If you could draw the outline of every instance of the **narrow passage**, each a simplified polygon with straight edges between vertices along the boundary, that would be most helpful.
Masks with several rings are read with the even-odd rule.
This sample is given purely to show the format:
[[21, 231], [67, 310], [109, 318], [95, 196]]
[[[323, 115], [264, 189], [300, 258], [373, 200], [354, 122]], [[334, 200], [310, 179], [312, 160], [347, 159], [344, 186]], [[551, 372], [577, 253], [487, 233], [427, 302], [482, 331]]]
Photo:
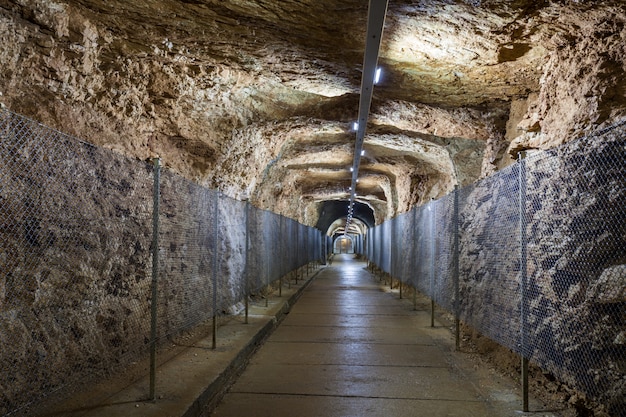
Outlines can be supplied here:
[[447, 328], [431, 328], [428, 305], [422, 301], [415, 312], [411, 300], [400, 300], [397, 292], [391, 292], [365, 269], [366, 263], [355, 260], [352, 255], [336, 255], [333, 265], [321, 271], [279, 327], [255, 355], [245, 371], [225, 396], [212, 415], [216, 417], [267, 416], [331, 417], [336, 416], [442, 416], [477, 417], [518, 415], [519, 397], [513, 384], [498, 380], [486, 371], [482, 376], [475, 373], [472, 364], [460, 364], [464, 359], [461, 353], [454, 352], [454, 343]]

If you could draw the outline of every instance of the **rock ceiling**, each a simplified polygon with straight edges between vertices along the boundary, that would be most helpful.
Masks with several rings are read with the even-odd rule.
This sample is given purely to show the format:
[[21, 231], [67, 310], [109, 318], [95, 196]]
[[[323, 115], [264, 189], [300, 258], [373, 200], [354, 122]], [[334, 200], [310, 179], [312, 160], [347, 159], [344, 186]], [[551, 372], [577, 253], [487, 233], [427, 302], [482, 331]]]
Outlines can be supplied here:
[[[165, 165], [188, 177], [236, 198], [249, 197], [253, 204], [325, 228], [343, 214], [340, 202], [347, 200], [355, 133], [350, 129], [357, 116], [368, 6], [367, 0], [0, 0], [0, 101], [10, 109], [97, 144], [143, 159], [161, 155]], [[465, 185], [511, 163], [518, 150], [551, 147], [621, 118], [625, 111], [625, 90], [626, 6], [623, 1], [390, 0], [379, 59], [383, 74], [381, 83], [375, 87], [357, 190], [361, 219], [378, 222], [451, 191], [455, 184]]]

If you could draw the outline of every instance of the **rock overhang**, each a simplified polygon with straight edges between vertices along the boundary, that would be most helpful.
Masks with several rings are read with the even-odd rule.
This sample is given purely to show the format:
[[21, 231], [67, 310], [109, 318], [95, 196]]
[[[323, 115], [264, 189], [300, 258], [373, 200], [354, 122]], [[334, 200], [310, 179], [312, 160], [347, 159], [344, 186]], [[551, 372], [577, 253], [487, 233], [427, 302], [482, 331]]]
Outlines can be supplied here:
[[[12, 109], [97, 144], [143, 159], [159, 154], [165, 165], [196, 181], [234, 196], [247, 195], [255, 205], [316, 225], [326, 203], [346, 199], [354, 134], [350, 124], [356, 119], [367, 14], [367, 1], [217, 1], [213, 0], [132, 2], [95, 0], [39, 1], [4, 2], [0, 16], [3, 48], [0, 59], [5, 70], [0, 79], [1, 100]], [[623, 117], [626, 100], [623, 94], [625, 5], [618, 1], [585, 4], [571, 1], [390, 1], [379, 62], [384, 71], [381, 83], [375, 87], [357, 201], [372, 208], [376, 223], [449, 192], [455, 184], [464, 185], [511, 163], [518, 149], [549, 148]]]

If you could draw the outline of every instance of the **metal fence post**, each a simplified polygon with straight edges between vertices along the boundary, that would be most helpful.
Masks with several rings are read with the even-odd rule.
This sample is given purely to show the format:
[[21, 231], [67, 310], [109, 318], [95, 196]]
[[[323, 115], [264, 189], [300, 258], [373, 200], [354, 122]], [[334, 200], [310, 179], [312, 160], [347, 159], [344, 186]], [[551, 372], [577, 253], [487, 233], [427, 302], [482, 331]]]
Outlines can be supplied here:
[[153, 193], [153, 224], [152, 247], [152, 267], [151, 300], [151, 321], [150, 344], [150, 378], [149, 399], [153, 402], [156, 398], [156, 356], [157, 334], [157, 308], [158, 286], [159, 241], [159, 226], [160, 182], [160, 158], [157, 157], [153, 159], [153, 174], [154, 178]]
[[296, 263], [295, 278], [295, 282], [296, 286], [298, 283], [298, 279], [299, 261], [299, 225], [296, 225], [295, 231], [296, 233], [296, 242], [295, 246], [296, 248]]
[[434, 284], [435, 278], [436, 258], [435, 254], [436, 250], [436, 207], [435, 202], [433, 199], [430, 204], [431, 204], [431, 249], [430, 281], [431, 315], [431, 327], [434, 327], [435, 301], [434, 300]]
[[245, 237], [245, 266], [244, 270], [245, 278], [245, 289], [244, 293], [245, 303], [245, 324], [248, 324], [249, 312], [250, 281], [249, 278], [249, 251], [250, 227], [249, 214], [250, 204], [248, 200], [246, 200], [245, 204], [245, 230], [246, 228]]
[[[395, 271], [397, 275], [398, 279], [399, 289], [399, 298], [402, 299], [403, 297], [402, 286], [403, 288], [403, 273], [404, 269], [403, 266], [404, 264], [402, 260], [404, 258], [398, 255], [401, 253], [402, 247], [401, 248], [402, 236], [399, 235], [404, 232], [403, 228], [399, 227], [405, 225], [400, 223], [400, 216], [395, 219], [397, 223], [395, 228], [396, 230], [395, 234], [397, 239], [396, 255], [394, 258], [395, 262], [399, 262], [401, 264], [396, 266]], [[403, 223], [405, 216], [402, 217]]]
[[[283, 236], [282, 237], [283, 227], [283, 216], [279, 214], [279, 228], [278, 239], [279, 251], [278, 255], [282, 256], [282, 252], [283, 253], [281, 249]], [[279, 297], [283, 297], [282, 296], [283, 276], [281, 272], [280, 274], [279, 281]]]
[[525, 213], [526, 211], [526, 167], [524, 161], [526, 155], [525, 151], [518, 154], [519, 172], [519, 218], [520, 260], [520, 276], [521, 298], [520, 308], [521, 320], [521, 378], [522, 390], [523, 412], [529, 412], [528, 388], [529, 384], [528, 377], [528, 358], [526, 358], [526, 336], [525, 336], [527, 316], [527, 305], [526, 307], [527, 296], [526, 292], [527, 288], [527, 256], [526, 223]]
[[217, 280], [217, 267], [219, 258], [218, 255], [218, 238], [219, 216], [219, 203], [220, 193], [217, 191], [214, 201], [214, 222], [213, 251], [214, 249], [213, 258], [213, 299], [212, 340], [212, 348], [215, 349], [217, 342], [217, 293], [218, 289]]
[[395, 274], [394, 255], [394, 243], [395, 231], [397, 223], [397, 217], [390, 220], [391, 224], [390, 226], [389, 241], [390, 242], [389, 247], [389, 265], [390, 289], [393, 290], [393, 274]]
[[[413, 246], [412, 257], [412, 261], [414, 264], [417, 259], [416, 249], [419, 245], [416, 245], [417, 240], [416, 236], [417, 232], [417, 209], [413, 208], [413, 218], [411, 227], [412, 231], [412, 237], [411, 241]], [[417, 312], [417, 279], [414, 279], [413, 290], [413, 310]], [[413, 271], [417, 271], [416, 265], [414, 265]]]
[[[265, 265], [266, 285], [266, 289], [267, 293], [265, 297], [265, 308], [269, 307], [269, 298], [271, 291], [271, 285], [270, 274], [271, 270], [270, 265], [271, 253], [269, 239], [265, 236], [267, 240], [264, 247], [265, 253]], [[266, 228], [269, 221], [267, 214], [264, 219], [264, 223], [263, 227]]]
[[455, 328], [455, 345], [457, 352], [460, 348], [460, 305], [459, 274], [459, 259], [460, 255], [459, 238], [459, 195], [458, 197], [459, 187], [455, 184], [454, 195], [453, 224], [453, 273], [454, 293], [455, 291], [454, 300]]

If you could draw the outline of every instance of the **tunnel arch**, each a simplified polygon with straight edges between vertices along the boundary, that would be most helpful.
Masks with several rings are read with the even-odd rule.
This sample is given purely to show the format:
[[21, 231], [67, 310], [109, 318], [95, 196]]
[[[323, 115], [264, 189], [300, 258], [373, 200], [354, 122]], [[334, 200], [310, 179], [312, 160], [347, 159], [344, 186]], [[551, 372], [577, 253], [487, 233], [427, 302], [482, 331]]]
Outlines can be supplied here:
[[355, 247], [353, 238], [349, 235], [345, 235], [341, 234], [343, 235], [338, 235], [334, 237], [333, 244], [333, 253], [336, 254], [343, 254], [341, 253], [351, 254], [355, 253]]
[[[348, 200], [329, 200], [323, 202], [319, 208], [319, 215], [317, 223], [315, 227], [327, 233], [327, 235], [332, 236], [331, 226], [337, 221], [344, 218], [348, 215]], [[356, 201], [354, 207], [353, 217], [360, 220], [364, 224], [367, 229], [375, 226], [375, 217], [374, 212], [369, 205]]]

